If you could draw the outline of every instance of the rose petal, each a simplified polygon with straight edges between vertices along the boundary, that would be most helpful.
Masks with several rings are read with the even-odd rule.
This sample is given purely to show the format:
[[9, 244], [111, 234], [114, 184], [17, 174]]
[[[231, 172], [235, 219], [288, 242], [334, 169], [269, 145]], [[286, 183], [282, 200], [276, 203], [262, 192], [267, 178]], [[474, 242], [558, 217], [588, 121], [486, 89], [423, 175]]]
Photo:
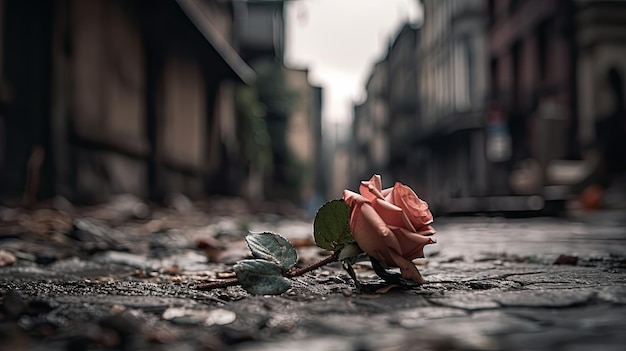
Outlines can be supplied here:
[[398, 182], [395, 182], [394, 189], [391, 194], [393, 197], [392, 203], [402, 208], [415, 228], [420, 228], [425, 225], [429, 224], [433, 222], [433, 218], [426, 202], [422, 200], [415, 194], [411, 188]]
[[377, 233], [381, 236], [385, 236], [390, 235], [391, 231], [387, 225], [380, 216], [369, 203], [363, 203], [360, 208], [364, 219], [371, 227], [375, 229]]
[[392, 192], [393, 188], [394, 187], [390, 187], [382, 190], [381, 193], [385, 198], [385, 200], [390, 201], [390, 199], [388, 199], [389, 194]]
[[362, 181], [359, 190], [362, 195], [372, 201], [374, 198], [384, 199], [381, 192], [382, 190], [382, 181], [380, 175], [375, 174], [371, 177], [369, 181]]
[[416, 232], [416, 230], [412, 223], [405, 212], [402, 212], [402, 223], [404, 224], [405, 228], [411, 231], [412, 232]]
[[370, 178], [369, 183], [379, 192], [383, 191], [382, 190], [382, 180], [380, 175], [376, 174], [375, 174]]
[[413, 232], [407, 231], [405, 228], [391, 227], [390, 228], [397, 238], [402, 249], [400, 253], [405, 259], [411, 260], [424, 257], [423, 249], [425, 245], [432, 244], [436, 242], [428, 236], [421, 235]]
[[369, 202], [369, 200], [361, 195], [357, 193], [353, 192], [349, 190], [344, 190], [343, 196], [343, 200], [350, 206], [353, 206], [355, 202], [356, 203]]
[[389, 252], [393, 251], [399, 254], [402, 252], [402, 246], [399, 238], [391, 230], [388, 236], [384, 236], [384, 243], [388, 249], [384, 253], [388, 254], [384, 256], [385, 260], [383, 261], [386, 263], [393, 266], [395, 261], [393, 261]]
[[358, 204], [353, 213], [350, 223], [352, 234], [361, 249], [369, 255], [389, 264], [393, 263], [390, 258], [387, 252], [390, 249], [398, 252], [402, 251], [400, 243], [393, 232], [389, 228], [378, 214], [369, 203]]
[[[405, 210], [401, 208], [403, 212], [400, 218], [401, 222], [394, 221], [393, 223], [387, 223], [395, 226], [403, 227], [413, 232], [416, 232], [416, 230], [410, 219], [408, 217], [406, 213], [404, 212]], [[398, 189], [395, 185], [394, 187], [385, 189], [383, 190], [383, 194], [385, 197], [385, 201], [397, 207], [402, 204], [402, 200], [396, 203], [394, 201], [394, 189]]]
[[403, 277], [419, 283], [425, 283], [423, 278], [411, 260], [424, 256], [423, 247], [436, 241], [429, 236], [435, 233], [435, 229], [431, 225], [433, 218], [427, 203], [419, 198], [411, 188], [397, 181], [392, 188], [382, 189], [382, 181], [380, 175], [375, 174], [367, 181], [362, 181], [359, 187], [360, 195], [356, 193], [346, 190], [343, 195], [344, 200], [351, 206], [350, 226], [353, 235], [360, 247], [369, 255], [390, 266], [400, 267]]
[[436, 233], [436, 231], [432, 226], [428, 225], [427, 225], [415, 231], [417, 234], [422, 235], [432, 235]]
[[382, 236], [378, 233], [377, 228], [373, 227], [365, 218], [361, 211], [362, 204], [358, 204], [352, 214], [350, 221], [350, 227], [354, 238], [357, 242], [360, 248], [369, 255], [384, 262], [385, 258], [381, 254], [379, 250], [382, 249], [386, 250], [386, 246]]
[[402, 214], [402, 209], [386, 201], [378, 199], [375, 199], [371, 204], [374, 209], [379, 215], [382, 219], [387, 225], [398, 226], [403, 226]]
[[415, 265], [410, 261], [390, 250], [391, 258], [394, 262], [396, 266], [400, 268], [401, 274], [403, 278], [411, 280], [419, 284], [424, 284], [425, 282], [424, 278], [423, 278]]

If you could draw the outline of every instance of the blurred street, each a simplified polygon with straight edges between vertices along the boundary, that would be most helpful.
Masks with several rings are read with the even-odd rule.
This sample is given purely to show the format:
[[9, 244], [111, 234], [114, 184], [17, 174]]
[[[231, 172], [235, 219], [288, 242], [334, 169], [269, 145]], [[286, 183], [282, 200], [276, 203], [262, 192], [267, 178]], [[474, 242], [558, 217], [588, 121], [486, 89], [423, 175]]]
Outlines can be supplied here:
[[[0, 214], [0, 350], [79, 350], [102, 349], [178, 350], [508, 350], [571, 350], [588, 349], [619, 350], [626, 342], [626, 218], [622, 212], [599, 211], [570, 213], [568, 218], [436, 217], [437, 243], [427, 247], [426, 258], [415, 261], [428, 283], [414, 289], [382, 288], [374, 294], [358, 293], [340, 264], [334, 263], [294, 279], [292, 288], [280, 296], [254, 296], [237, 286], [206, 291], [199, 288], [206, 282], [232, 277], [232, 263], [250, 254], [243, 240], [246, 231], [273, 231], [288, 237], [298, 249], [300, 267], [329, 255], [312, 244], [312, 222], [287, 208], [270, 205], [253, 207], [243, 200], [221, 199], [196, 204], [182, 197], [168, 207], [150, 207], [134, 197], [118, 197], [107, 205], [85, 208], [50, 209], [26, 210], [2, 208]], [[357, 266], [358, 278], [371, 283], [382, 283], [367, 264]]]
[[[0, 350], [386, 350], [623, 350], [626, 339], [626, 0], [89, 0], [0, 0]], [[355, 275], [367, 285], [360, 290], [340, 262], [305, 273], [305, 268], [334, 254], [318, 248], [313, 241], [313, 219], [320, 206], [349, 190], [355, 191], [374, 175], [382, 176], [378, 191], [401, 182], [416, 192], [435, 217], [436, 244], [425, 247], [425, 258], [414, 261], [427, 282], [416, 289], [385, 285], [370, 263], [354, 265]], [[293, 250], [283, 240], [271, 235], [269, 260], [234, 264], [251, 257], [245, 238], [247, 233], [272, 231], [288, 238], [299, 253], [295, 270]], [[429, 229], [427, 210], [403, 206], [417, 222], [389, 212], [393, 231]], [[329, 233], [342, 235], [327, 241], [333, 249], [352, 240], [342, 221], [349, 208], [335, 202]], [[278, 296], [256, 296], [233, 284], [245, 275], [260, 288], [292, 287]], [[356, 234], [379, 218], [370, 212], [349, 225]], [[419, 274], [397, 256], [389, 257], [417, 282]], [[395, 204], [424, 206], [406, 191]], [[392, 248], [412, 257], [422, 248], [403, 244]]]

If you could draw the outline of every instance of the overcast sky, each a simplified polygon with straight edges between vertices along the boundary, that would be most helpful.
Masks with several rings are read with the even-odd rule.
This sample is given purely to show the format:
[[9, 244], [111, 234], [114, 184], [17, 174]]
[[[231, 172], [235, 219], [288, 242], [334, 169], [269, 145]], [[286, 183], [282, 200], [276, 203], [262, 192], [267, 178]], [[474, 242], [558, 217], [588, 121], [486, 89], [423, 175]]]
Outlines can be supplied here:
[[364, 86], [374, 63], [382, 58], [392, 37], [405, 21], [420, 22], [423, 15], [416, 0], [300, 0], [288, 2], [286, 10], [287, 31], [286, 36], [286, 62], [288, 66], [300, 68], [305, 67], [309, 69], [311, 83], [324, 88], [323, 117], [326, 124], [335, 122], [346, 123], [352, 119], [352, 106], [355, 101], [362, 101], [365, 97]]

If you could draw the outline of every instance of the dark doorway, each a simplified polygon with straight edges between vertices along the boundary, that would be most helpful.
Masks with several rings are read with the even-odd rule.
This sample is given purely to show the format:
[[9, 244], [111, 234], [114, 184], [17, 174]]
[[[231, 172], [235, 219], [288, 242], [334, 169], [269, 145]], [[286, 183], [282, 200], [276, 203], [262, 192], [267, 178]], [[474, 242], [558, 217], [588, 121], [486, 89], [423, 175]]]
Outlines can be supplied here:
[[54, 177], [51, 147], [50, 122], [51, 90], [52, 19], [54, 6], [54, 1], [40, 0], [6, 0], [5, 5], [2, 54], [4, 55], [2, 71], [4, 95], [1, 112], [4, 124], [4, 135], [2, 139], [4, 154], [3, 162], [0, 166], [0, 194], [5, 198], [18, 198], [24, 195], [32, 201], [38, 197], [46, 197], [53, 193]]

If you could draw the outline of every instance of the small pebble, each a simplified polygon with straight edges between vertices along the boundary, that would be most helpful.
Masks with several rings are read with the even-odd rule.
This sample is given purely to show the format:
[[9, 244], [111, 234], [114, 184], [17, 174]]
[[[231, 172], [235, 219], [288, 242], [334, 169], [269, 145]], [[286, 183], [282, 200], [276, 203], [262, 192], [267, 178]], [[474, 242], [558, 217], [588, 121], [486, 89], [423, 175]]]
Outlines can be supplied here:
[[8, 251], [4, 250], [0, 250], [0, 267], [11, 265], [17, 262], [17, 258], [11, 253]]

